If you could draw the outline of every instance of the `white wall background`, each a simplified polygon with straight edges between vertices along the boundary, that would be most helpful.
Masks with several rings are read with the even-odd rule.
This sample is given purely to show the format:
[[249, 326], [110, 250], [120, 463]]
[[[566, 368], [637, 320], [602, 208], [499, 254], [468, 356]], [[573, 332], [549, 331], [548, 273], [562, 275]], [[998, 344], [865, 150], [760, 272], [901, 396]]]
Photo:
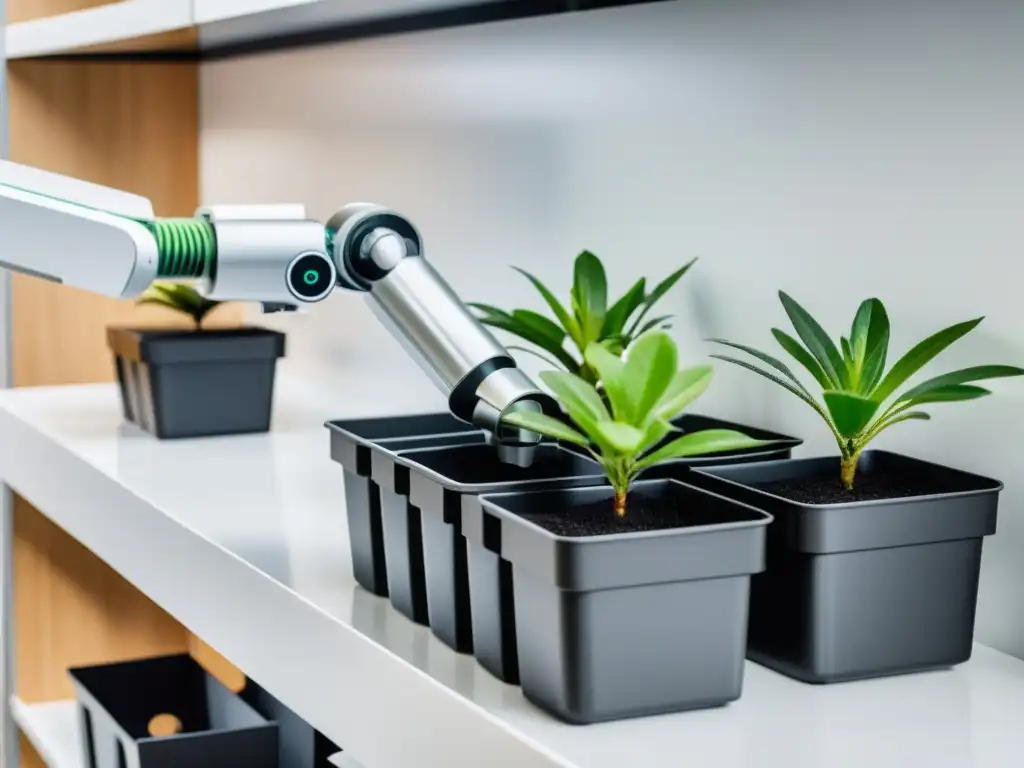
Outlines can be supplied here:
[[[620, 290], [641, 275], [660, 277], [694, 254], [703, 260], [664, 306], [680, 315], [676, 333], [694, 361], [708, 353], [701, 339], [714, 335], [770, 347], [769, 326], [785, 322], [775, 290], [788, 290], [837, 333], [847, 327], [860, 299], [876, 294], [890, 306], [896, 353], [944, 325], [983, 314], [986, 322], [942, 359], [939, 369], [985, 362], [1024, 364], [1024, 44], [1024, 4], [1017, 0], [742, 1], [683, 1], [408, 36], [207, 65], [203, 85], [203, 169], [205, 202], [303, 201], [320, 218], [346, 202], [367, 199], [392, 205], [416, 220], [426, 236], [428, 254], [464, 297], [505, 305], [539, 305], [530, 288], [507, 267], [521, 264], [566, 291], [574, 254], [587, 247], [604, 257]], [[1024, 381], [996, 382], [996, 396], [977, 403], [933, 408], [933, 423], [901, 425], [878, 443], [884, 446], [1005, 480], [998, 535], [987, 543], [978, 629], [980, 639], [1024, 658]], [[292, 330], [289, 366], [340, 383], [355, 365], [381, 370], [381, 395], [402, 408], [444, 404], [356, 297], [338, 295], [309, 315], [272, 320]], [[813, 412], [774, 386], [723, 364], [700, 410], [805, 436], [807, 454], [834, 449]]]

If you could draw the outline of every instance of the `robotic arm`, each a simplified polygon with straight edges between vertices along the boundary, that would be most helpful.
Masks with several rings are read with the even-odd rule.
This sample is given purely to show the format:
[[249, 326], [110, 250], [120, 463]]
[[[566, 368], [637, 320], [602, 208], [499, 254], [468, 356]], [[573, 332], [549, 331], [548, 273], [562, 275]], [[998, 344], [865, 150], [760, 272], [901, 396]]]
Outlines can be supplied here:
[[491, 433], [501, 460], [527, 467], [540, 436], [502, 424], [502, 415], [517, 409], [547, 410], [551, 402], [516, 365], [504, 347], [478, 322], [424, 257], [421, 235], [407, 219], [381, 206], [359, 203], [344, 207], [324, 225], [306, 218], [303, 206], [216, 206], [200, 209], [192, 219], [158, 219], [146, 198], [0, 160], [0, 266], [111, 297], [136, 298], [156, 280], [192, 280], [209, 299], [260, 302], [266, 312], [286, 310], [321, 302], [338, 287], [364, 293], [373, 311], [447, 397], [452, 415]]

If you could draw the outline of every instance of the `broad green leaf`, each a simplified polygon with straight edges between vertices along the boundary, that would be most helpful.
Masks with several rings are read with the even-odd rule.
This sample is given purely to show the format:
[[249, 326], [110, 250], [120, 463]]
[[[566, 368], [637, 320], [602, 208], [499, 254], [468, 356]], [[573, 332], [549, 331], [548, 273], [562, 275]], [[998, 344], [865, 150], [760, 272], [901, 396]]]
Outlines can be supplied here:
[[780, 290], [779, 295], [785, 310], [804, 345], [817, 361], [833, 385], [833, 389], [843, 389], [849, 386], [848, 378], [842, 356], [826, 332], [808, 312], [787, 294]]
[[587, 364], [597, 372], [601, 383], [610, 403], [614, 417], [617, 421], [627, 422], [631, 421], [633, 411], [632, 404], [626, 382], [625, 365], [619, 356], [613, 354], [599, 344], [595, 343], [586, 348], [585, 357]]
[[506, 424], [533, 432], [554, 439], [563, 440], [584, 447], [589, 447], [591, 441], [584, 435], [558, 419], [533, 411], [514, 411], [505, 415], [501, 421]]
[[585, 250], [576, 259], [574, 271], [573, 299], [578, 312], [578, 320], [583, 342], [587, 344], [600, 339], [607, 311], [607, 282], [604, 268], [600, 260], [593, 254]]
[[884, 338], [887, 346], [890, 325], [886, 311], [881, 301], [875, 297], [861, 302], [852, 324], [850, 342], [852, 358], [863, 377], [868, 359], [875, 350], [879, 343]]
[[783, 349], [805, 368], [815, 379], [822, 388], [827, 390], [834, 388], [831, 381], [826, 374], [824, 370], [810, 353], [795, 339], [780, 329], [774, 327], [771, 332]]
[[625, 355], [625, 377], [627, 389], [632, 406], [633, 418], [631, 424], [643, 427], [654, 408], [672, 382], [678, 366], [677, 348], [671, 337], [663, 331], [651, 331], [636, 339], [627, 349]]
[[933, 390], [983, 380], [1024, 375], [1024, 369], [1011, 366], [997, 365], [987, 365], [968, 368], [955, 371], [932, 378], [906, 391], [899, 396], [897, 403], [915, 400], [920, 396]]
[[649, 450], [658, 444], [673, 431], [678, 431], [667, 421], [660, 418], [655, 418], [650, 421], [644, 431], [643, 438], [636, 452], [640, 453]]
[[540, 373], [540, 377], [544, 384], [550, 388], [559, 401], [574, 420], [578, 420], [578, 414], [581, 414], [591, 421], [596, 422], [607, 420], [611, 418], [595, 387], [574, 374], [556, 371], [545, 371]]
[[827, 408], [838, 431], [843, 437], [852, 438], [860, 434], [869, 423], [877, 411], [880, 403], [851, 392], [831, 391], [824, 393], [823, 397]]
[[640, 336], [648, 331], [656, 328], [663, 327], [663, 323], [671, 319], [674, 315], [663, 315], [647, 321], [638, 329], [630, 334], [634, 337]]
[[720, 344], [740, 350], [758, 359], [767, 364], [791, 380], [793, 384], [797, 387], [809, 397], [810, 395], [788, 366], [776, 358], [751, 347], [735, 343], [722, 339], [710, 339], [711, 342]]
[[680, 414], [688, 405], [699, 397], [709, 386], [713, 377], [713, 370], [711, 366], [703, 365], [679, 370], [654, 408], [655, 416], [659, 419], [670, 420]]
[[857, 387], [860, 394], [865, 395], [870, 395], [883, 375], [888, 353], [889, 334], [887, 329], [874, 343], [874, 347], [869, 347], [870, 351], [861, 371]]
[[512, 318], [528, 326], [536, 332], [548, 338], [550, 344], [562, 346], [566, 336], [566, 331], [548, 318], [536, 312], [526, 309], [517, 309], [512, 312]]
[[518, 272], [529, 280], [540, 294], [551, 309], [558, 321], [577, 345], [583, 348], [579, 327], [575, 320], [565, 308], [544, 284], [530, 273], [518, 267], [512, 267]]
[[777, 384], [793, 394], [810, 406], [822, 417], [834, 432], [834, 428], [830, 419], [824, 408], [805, 391], [785, 380], [746, 361], [722, 355], [711, 355], [712, 358], [722, 360], [743, 367], [764, 377]]
[[871, 394], [872, 398], [880, 402], [884, 401], [890, 396], [911, 376], [952, 344], [975, 328], [983, 319], [981, 317], [953, 325], [934, 334], [918, 344], [897, 361]]
[[687, 434], [672, 441], [642, 459], [636, 466], [637, 472], [670, 459], [689, 457], [760, 447], [771, 443], [771, 441], [757, 440], [734, 430], [712, 429]]
[[644, 438], [644, 432], [630, 425], [610, 420], [597, 422], [596, 427], [602, 438], [606, 441], [617, 451], [622, 454], [631, 455], [637, 452]]
[[639, 335], [639, 329], [644, 318], [657, 302], [661, 300], [688, 271], [697, 261], [697, 257], [690, 261], [674, 272], [657, 285], [643, 303], [641, 312], [636, 319], [630, 331], [630, 335]]
[[602, 339], [623, 334], [626, 322], [633, 313], [644, 301], [646, 288], [646, 280], [642, 277], [608, 310], [601, 333]]
[[913, 397], [905, 402], [909, 405], [916, 405], [928, 403], [954, 402], [971, 400], [990, 395], [991, 391], [982, 387], [966, 384], [941, 387], [929, 390]]

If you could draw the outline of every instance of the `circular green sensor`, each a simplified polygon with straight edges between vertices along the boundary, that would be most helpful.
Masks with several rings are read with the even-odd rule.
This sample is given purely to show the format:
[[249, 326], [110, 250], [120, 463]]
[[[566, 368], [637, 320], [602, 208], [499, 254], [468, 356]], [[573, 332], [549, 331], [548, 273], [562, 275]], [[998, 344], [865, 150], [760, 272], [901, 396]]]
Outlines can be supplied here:
[[303, 280], [308, 285], [313, 285], [319, 280], [319, 274], [316, 270], [310, 269], [304, 273]]

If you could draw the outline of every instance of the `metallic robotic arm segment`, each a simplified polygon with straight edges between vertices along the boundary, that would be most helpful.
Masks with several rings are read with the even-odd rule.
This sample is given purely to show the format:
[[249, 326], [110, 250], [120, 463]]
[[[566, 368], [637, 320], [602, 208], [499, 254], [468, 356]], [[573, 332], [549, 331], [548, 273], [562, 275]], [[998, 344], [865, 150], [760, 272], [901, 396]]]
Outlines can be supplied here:
[[501, 460], [527, 466], [540, 436], [502, 425], [502, 416], [514, 409], [549, 410], [554, 403], [529, 380], [501, 344], [477, 320], [425, 258], [419, 233], [409, 220], [382, 207], [360, 203], [345, 207], [324, 225], [308, 219], [302, 206], [215, 206], [198, 210], [194, 219], [154, 219], [151, 204], [144, 198], [0, 160], [0, 266], [112, 297], [136, 298], [155, 280], [195, 280], [201, 293], [216, 300], [259, 301], [267, 312], [322, 302], [338, 286], [365, 294], [373, 311], [447, 397], [453, 415], [492, 433]]

